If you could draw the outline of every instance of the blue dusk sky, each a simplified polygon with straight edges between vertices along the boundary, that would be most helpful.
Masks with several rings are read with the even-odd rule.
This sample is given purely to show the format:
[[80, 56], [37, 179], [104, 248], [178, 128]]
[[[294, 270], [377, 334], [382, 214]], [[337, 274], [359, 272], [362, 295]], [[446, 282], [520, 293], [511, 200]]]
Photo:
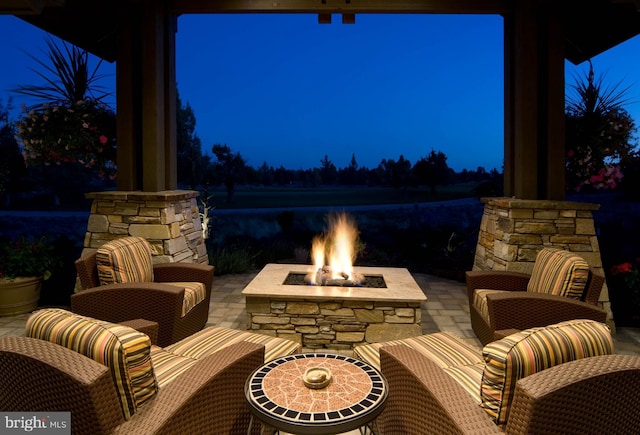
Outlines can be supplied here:
[[[413, 163], [433, 150], [445, 153], [450, 167], [457, 171], [480, 167], [501, 170], [503, 162], [503, 19], [497, 15], [392, 15], [358, 14], [355, 25], [342, 25], [340, 15], [333, 15], [333, 24], [319, 25], [315, 14], [286, 15], [182, 15], [178, 21], [177, 46], [177, 71], [178, 91], [183, 103], [192, 105], [197, 121], [196, 133], [201, 139], [203, 152], [210, 153], [213, 144], [225, 144], [242, 155], [250, 166], [259, 167], [265, 162], [270, 166], [291, 169], [306, 169], [319, 166], [325, 155], [339, 168], [347, 166], [354, 154], [358, 165], [373, 168], [383, 159], [397, 160], [401, 154]], [[12, 94], [8, 91], [19, 84], [42, 84], [31, 68], [41, 69], [24, 52], [46, 55], [45, 33], [13, 16], [0, 15], [0, 38], [3, 42], [3, 64], [0, 70], [0, 99], [5, 105]], [[628, 110], [636, 123], [640, 124], [640, 38], [636, 37], [592, 59], [596, 74], [605, 76], [605, 84], [630, 86]], [[567, 87], [589, 70], [587, 62], [577, 66], [566, 62]], [[102, 84], [111, 88], [115, 87], [115, 64], [104, 63], [101, 72], [110, 76]], [[13, 95], [13, 106], [28, 102], [23, 96]], [[16, 119], [21, 113], [16, 109], [12, 114]]]

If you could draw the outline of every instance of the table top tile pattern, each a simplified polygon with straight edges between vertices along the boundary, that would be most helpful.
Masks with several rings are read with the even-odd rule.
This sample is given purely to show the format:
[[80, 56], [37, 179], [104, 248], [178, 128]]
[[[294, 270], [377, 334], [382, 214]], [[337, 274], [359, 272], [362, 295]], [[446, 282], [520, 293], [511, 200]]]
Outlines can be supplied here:
[[[290, 427], [301, 426], [338, 426], [354, 422], [371, 420], [367, 416], [380, 411], [387, 394], [386, 385], [381, 375], [376, 369], [361, 361], [347, 356], [324, 353], [305, 353], [278, 358], [259, 369], [248, 379], [246, 392], [250, 405], [255, 408], [260, 408], [260, 413]], [[332, 375], [331, 383], [327, 387], [320, 389], [309, 388], [304, 385], [303, 376], [306, 370], [313, 367], [323, 367], [330, 370]]]

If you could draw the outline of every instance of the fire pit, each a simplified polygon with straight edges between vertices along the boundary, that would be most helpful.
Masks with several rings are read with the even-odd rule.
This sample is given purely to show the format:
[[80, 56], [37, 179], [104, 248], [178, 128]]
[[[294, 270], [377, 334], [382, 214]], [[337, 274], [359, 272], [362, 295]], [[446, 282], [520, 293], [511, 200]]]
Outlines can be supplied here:
[[426, 297], [407, 269], [387, 267], [353, 267], [358, 243], [358, 232], [354, 220], [343, 213], [329, 216], [329, 230], [322, 236], [315, 237], [312, 243], [312, 254], [313, 266], [286, 264], [267, 264], [241, 293], [246, 296], [248, 314], [250, 318], [249, 328], [258, 332], [296, 340], [309, 349], [322, 349], [347, 350], [361, 344], [393, 340], [420, 335], [421, 303], [426, 301]]
[[250, 329], [267, 334], [295, 340], [310, 349], [348, 350], [359, 344], [372, 343], [421, 335], [421, 303], [426, 301], [426, 296], [407, 269], [382, 267], [354, 267], [354, 271], [364, 275], [381, 276], [384, 280], [386, 287], [360, 287], [323, 285], [285, 284], [290, 273], [307, 275], [309, 266], [290, 264], [267, 264], [242, 292], [246, 299], [246, 310], [250, 319]]
[[421, 335], [421, 303], [426, 301], [426, 297], [407, 269], [402, 268], [353, 266], [358, 235], [354, 222], [346, 214], [331, 216], [329, 220], [330, 228], [324, 236], [314, 238], [312, 245], [313, 265], [267, 264], [242, 292], [246, 298], [246, 309], [250, 319], [250, 329], [267, 334], [297, 340], [308, 349], [319, 349], [348, 350], [357, 345], [391, 340]]

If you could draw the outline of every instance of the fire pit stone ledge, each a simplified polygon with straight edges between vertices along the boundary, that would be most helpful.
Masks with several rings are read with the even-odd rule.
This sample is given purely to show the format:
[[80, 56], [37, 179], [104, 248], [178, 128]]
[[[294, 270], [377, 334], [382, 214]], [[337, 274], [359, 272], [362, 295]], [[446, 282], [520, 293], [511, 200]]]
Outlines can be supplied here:
[[309, 349], [351, 350], [354, 346], [421, 335], [421, 307], [427, 298], [407, 269], [382, 267], [354, 267], [355, 272], [365, 275], [382, 275], [387, 288], [296, 285], [282, 285], [290, 272], [308, 273], [314, 267], [296, 264], [267, 264], [242, 292], [246, 299], [246, 309], [249, 319], [249, 329], [269, 335], [292, 339]]

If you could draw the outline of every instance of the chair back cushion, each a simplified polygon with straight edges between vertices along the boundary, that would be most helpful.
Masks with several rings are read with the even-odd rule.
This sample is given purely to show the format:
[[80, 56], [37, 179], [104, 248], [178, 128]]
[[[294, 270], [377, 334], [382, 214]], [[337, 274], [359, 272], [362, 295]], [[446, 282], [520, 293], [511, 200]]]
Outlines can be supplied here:
[[101, 285], [132, 282], [153, 282], [153, 267], [151, 246], [144, 238], [140, 237], [131, 236], [114, 240], [103, 245], [96, 251], [96, 258], [99, 280]]
[[149, 337], [131, 328], [78, 315], [62, 309], [44, 309], [31, 314], [26, 324], [26, 336], [49, 341], [73, 350], [106, 366], [111, 370], [122, 408], [124, 418], [129, 419], [142, 404], [156, 395], [158, 388], [151, 362]]
[[538, 253], [535, 260], [531, 276], [528, 284], [527, 291], [546, 293], [579, 299], [582, 299], [589, 275], [589, 265], [583, 258], [571, 252], [556, 248], [543, 248]]
[[516, 382], [523, 377], [566, 362], [593, 356], [613, 354], [613, 343], [609, 328], [605, 324], [590, 320], [572, 320], [545, 327], [530, 328], [486, 345], [483, 350], [485, 365], [481, 383], [481, 405], [499, 426], [506, 424], [509, 414], [509, 408], [514, 396]]

